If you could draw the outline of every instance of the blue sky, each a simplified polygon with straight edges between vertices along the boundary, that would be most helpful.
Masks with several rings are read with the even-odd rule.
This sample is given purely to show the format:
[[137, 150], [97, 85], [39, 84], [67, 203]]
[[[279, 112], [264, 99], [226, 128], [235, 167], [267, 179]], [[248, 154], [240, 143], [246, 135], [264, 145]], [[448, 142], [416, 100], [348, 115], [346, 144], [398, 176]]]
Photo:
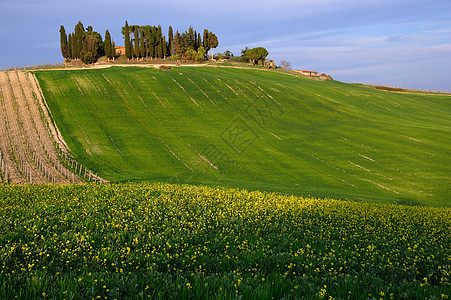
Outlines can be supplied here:
[[[237, 56], [244, 47], [264, 46], [269, 52], [269, 57], [279, 63], [281, 59], [290, 61], [293, 68], [314, 70], [331, 74], [335, 79], [347, 82], [362, 82], [423, 89], [451, 90], [451, 0], [445, 0], [305, 0], [213, 1], [195, 0], [187, 1], [111, 0], [107, 1], [79, 0], [75, 1], [55, 0], [0, 0], [0, 68], [62, 61], [59, 46], [59, 26], [64, 25], [67, 32], [72, 32], [76, 23], [81, 20], [85, 26], [92, 25], [102, 36], [108, 28], [117, 45], [124, 43], [120, 31], [126, 20], [131, 24], [148, 25], [161, 25], [166, 34], [169, 25], [173, 26], [174, 30], [185, 31], [191, 24], [199, 32], [206, 28], [217, 34], [220, 44], [216, 51], [230, 50]], [[29, 45], [33, 48], [30, 54]]]

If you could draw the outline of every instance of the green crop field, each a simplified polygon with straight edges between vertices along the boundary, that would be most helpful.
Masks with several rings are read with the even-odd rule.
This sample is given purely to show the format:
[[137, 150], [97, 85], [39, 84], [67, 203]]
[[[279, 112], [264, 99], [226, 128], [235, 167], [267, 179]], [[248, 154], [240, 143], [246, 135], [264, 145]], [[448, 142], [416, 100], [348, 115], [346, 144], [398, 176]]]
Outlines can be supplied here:
[[146, 183], [52, 186], [16, 186], [0, 185], [0, 299], [177, 299], [447, 299], [451, 294], [451, 234], [451, 209], [311, 198], [197, 186]]
[[333, 81], [317, 81], [268, 71], [218, 67], [181, 67], [163, 70], [134, 67], [104, 69], [44, 71], [35, 72], [42, 88], [54, 119], [76, 159], [112, 182], [143, 181], [185, 183], [275, 191], [289, 194], [382, 202], [407, 203], [451, 207], [451, 97], [447, 95], [423, 95], [386, 92]]

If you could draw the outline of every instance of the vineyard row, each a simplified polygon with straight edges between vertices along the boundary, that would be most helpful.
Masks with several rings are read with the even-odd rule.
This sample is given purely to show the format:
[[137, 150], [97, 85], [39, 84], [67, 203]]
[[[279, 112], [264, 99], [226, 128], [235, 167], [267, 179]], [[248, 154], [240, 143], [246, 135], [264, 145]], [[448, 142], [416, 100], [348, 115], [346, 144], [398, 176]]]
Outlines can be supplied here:
[[0, 183], [23, 184], [77, 184], [89, 181], [100, 183], [107, 182], [87, 168], [78, 163], [71, 154], [58, 129], [51, 120], [51, 114], [46, 104], [45, 98], [33, 73], [15, 70], [0, 72]]

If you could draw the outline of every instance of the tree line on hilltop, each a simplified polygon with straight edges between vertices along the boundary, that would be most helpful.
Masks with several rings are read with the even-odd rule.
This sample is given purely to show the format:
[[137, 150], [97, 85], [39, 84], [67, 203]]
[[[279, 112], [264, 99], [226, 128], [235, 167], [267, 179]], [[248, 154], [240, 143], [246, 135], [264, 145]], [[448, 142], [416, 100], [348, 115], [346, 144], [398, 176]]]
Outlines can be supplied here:
[[143, 58], [165, 58], [170, 56], [175, 59], [185, 58], [195, 61], [202, 61], [205, 57], [206, 53], [219, 45], [217, 36], [212, 32], [205, 29], [202, 36], [190, 26], [188, 30], [182, 33], [174, 32], [172, 26], [169, 26], [167, 39], [162, 33], [161, 26], [150, 26], [128, 25], [127, 21], [122, 29], [122, 33], [124, 37], [125, 45], [125, 55], [129, 60], [134, 58], [138, 59]]
[[[208, 51], [211, 51], [211, 59], [215, 58], [218, 59], [224, 58], [236, 61], [262, 65], [269, 67], [275, 67], [275, 62], [265, 60], [269, 52], [264, 48], [258, 47], [250, 49], [247, 47], [241, 51], [241, 56], [234, 57], [230, 51], [226, 51], [222, 54], [218, 53], [214, 58], [213, 53], [213, 49], [219, 46], [218, 36], [205, 28], [202, 33], [197, 31], [191, 26], [185, 32], [173, 31], [173, 27], [169, 25], [167, 38], [163, 33], [161, 26], [139, 25], [129, 25], [127, 20], [121, 30], [124, 40], [125, 53], [121, 53], [129, 60], [160, 59], [164, 59], [169, 57], [176, 60], [183, 59], [199, 62], [207, 58]], [[90, 26], [85, 29], [80, 20], [75, 27], [74, 32], [67, 34], [63, 24], [60, 28], [60, 34], [61, 52], [66, 61], [74, 59], [80, 59], [83, 63], [88, 64], [96, 62], [99, 57], [105, 56], [109, 59], [113, 59], [117, 56], [115, 50], [115, 45], [108, 30], [105, 31], [104, 38]]]
[[93, 30], [92, 26], [88, 26], [86, 30], [81, 22], [78, 22], [74, 29], [74, 32], [67, 36], [66, 31], [62, 24], [60, 28], [60, 39], [62, 56], [67, 60], [74, 59], [78, 59], [87, 64], [95, 62], [98, 57], [106, 55], [109, 59], [114, 56], [114, 44], [111, 39], [110, 33], [106, 29], [105, 35], [105, 39], [103, 42], [101, 34]]
[[[201, 33], [194, 30], [192, 26], [184, 32], [173, 32], [172, 26], [169, 26], [168, 37], [163, 35], [161, 26], [139, 25], [128, 25], [127, 20], [122, 30], [125, 47], [125, 55], [128, 60], [135, 59], [151, 59], [156, 58], [163, 59], [169, 57], [176, 59], [187, 59], [199, 62], [204, 59], [210, 50], [213, 58], [213, 49], [217, 47], [219, 43], [217, 36], [212, 32], [206, 29]], [[61, 52], [65, 60], [79, 59], [84, 63], [89, 64], [95, 62], [99, 57], [104, 56], [110, 59], [115, 57], [115, 45], [108, 30], [105, 33], [105, 39], [103, 40], [101, 34], [93, 30], [92, 26], [88, 26], [86, 30], [80, 20], [75, 27], [73, 32], [68, 35], [63, 25], [60, 28], [60, 36]]]

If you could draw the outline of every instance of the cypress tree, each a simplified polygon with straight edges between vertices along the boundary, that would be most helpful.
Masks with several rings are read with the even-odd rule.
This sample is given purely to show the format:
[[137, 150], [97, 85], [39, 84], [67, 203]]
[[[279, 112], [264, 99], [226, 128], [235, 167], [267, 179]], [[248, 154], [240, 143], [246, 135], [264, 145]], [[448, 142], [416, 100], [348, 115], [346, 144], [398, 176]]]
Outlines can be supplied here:
[[152, 59], [155, 58], [155, 45], [157, 41], [156, 38], [156, 28], [155, 26], [151, 26], [150, 30], [149, 39], [149, 55]]
[[197, 41], [198, 45], [198, 48], [202, 46], [203, 46], [201, 38], [201, 34], [199, 32], [198, 35]]
[[188, 35], [187, 48], [190, 49], [194, 49], [195, 47], [195, 38], [194, 33], [193, 26], [190, 26], [188, 31]]
[[204, 47], [206, 52], [208, 53], [209, 49], [210, 49], [208, 45], [208, 35], [209, 33], [207, 29], [204, 29], [203, 38], [203, 47]]
[[169, 55], [172, 55], [173, 53], [172, 47], [173, 43], [173, 31], [172, 26], [169, 26], [168, 35], [168, 43]]
[[75, 57], [77, 58], [81, 58], [81, 54], [83, 47], [83, 43], [85, 32], [83, 25], [80, 20], [77, 25], [75, 27], [75, 36], [74, 40], [75, 44]]
[[198, 32], [194, 31], [194, 49], [196, 52], [199, 46], [197, 38], [197, 33]]
[[115, 49], [115, 44], [113, 40], [112, 43], [112, 52], [111, 53], [113, 57], [113, 62], [115, 59], [115, 54], [116, 56]]
[[134, 31], [134, 41], [135, 45], [134, 50], [134, 56], [138, 58], [140, 57], [140, 45], [139, 30], [139, 26], [135, 26]]
[[145, 55], [145, 43], [144, 34], [142, 30], [140, 28], [139, 32], [140, 40], [140, 57], [144, 57]]
[[76, 48], [75, 35], [73, 34], [70, 35], [71, 47], [71, 58], [75, 59], [76, 58], [77, 58], [76, 52]]
[[106, 55], [108, 59], [113, 58], [114, 53], [114, 49], [112, 45], [111, 38], [110, 34], [108, 30], [106, 30], [105, 35], [105, 55]]
[[180, 52], [180, 35], [177, 30], [176, 33], [174, 37], [174, 54], [179, 54]]
[[72, 34], [69, 34], [68, 39], [67, 50], [68, 48], [68, 56], [70, 59], [73, 58], [72, 51]]
[[123, 32], [124, 36], [125, 54], [128, 60], [131, 58], [131, 50], [130, 37], [130, 33], [129, 28], [127, 20], [125, 23], [124, 34]]
[[65, 29], [63, 25], [61, 25], [60, 30], [60, 37], [61, 51], [62, 55], [66, 60], [69, 56], [68, 49], [68, 44], [67, 37]]
[[167, 45], [165, 36], [163, 36], [161, 45], [162, 57], [163, 58], [165, 59], [166, 58], [167, 50]]
[[161, 45], [163, 40], [162, 37], [162, 32], [161, 27], [162, 26], [158, 25], [157, 32], [157, 40], [156, 51], [158, 59], [163, 57], [162, 49], [162, 45]]

